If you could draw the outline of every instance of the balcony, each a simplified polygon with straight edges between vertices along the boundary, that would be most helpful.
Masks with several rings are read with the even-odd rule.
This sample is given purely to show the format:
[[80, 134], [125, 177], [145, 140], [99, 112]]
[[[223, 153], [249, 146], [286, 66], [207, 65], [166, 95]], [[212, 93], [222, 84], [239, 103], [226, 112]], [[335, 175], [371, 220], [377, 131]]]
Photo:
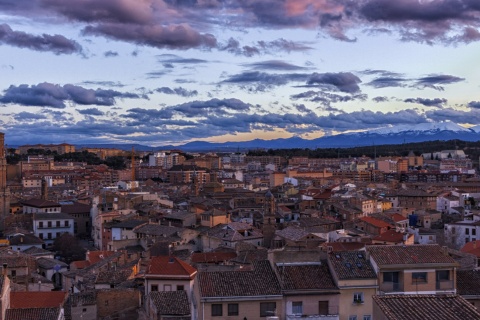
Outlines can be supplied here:
[[453, 280], [437, 280], [436, 283], [436, 290], [439, 291], [452, 291], [455, 289]]
[[384, 282], [380, 285], [379, 290], [385, 293], [389, 293], [402, 292], [403, 290], [403, 283], [395, 282]]
[[[299, 319], [320, 320], [340, 320], [339, 315], [339, 307], [337, 306], [328, 306], [328, 312], [325, 308], [324, 312], [329, 314], [304, 314], [286, 315], [286, 320], [295, 319]], [[322, 309], [321, 307], [319, 313], [322, 313]]]

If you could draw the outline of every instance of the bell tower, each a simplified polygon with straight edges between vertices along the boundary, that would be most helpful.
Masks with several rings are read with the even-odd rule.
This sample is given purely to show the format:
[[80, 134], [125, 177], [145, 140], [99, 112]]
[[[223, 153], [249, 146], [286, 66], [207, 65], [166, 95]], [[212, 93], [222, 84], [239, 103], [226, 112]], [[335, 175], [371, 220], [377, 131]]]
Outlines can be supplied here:
[[270, 190], [266, 192], [264, 202], [264, 210], [262, 230], [264, 238], [263, 243], [264, 243], [264, 247], [269, 248], [273, 248], [273, 242], [275, 235], [276, 228], [275, 211], [275, 199], [273, 195]]
[[4, 133], [0, 133], [0, 230], [3, 231], [5, 230], [5, 220], [7, 216], [10, 212], [10, 192], [7, 186], [7, 168], [6, 153], [4, 141]]

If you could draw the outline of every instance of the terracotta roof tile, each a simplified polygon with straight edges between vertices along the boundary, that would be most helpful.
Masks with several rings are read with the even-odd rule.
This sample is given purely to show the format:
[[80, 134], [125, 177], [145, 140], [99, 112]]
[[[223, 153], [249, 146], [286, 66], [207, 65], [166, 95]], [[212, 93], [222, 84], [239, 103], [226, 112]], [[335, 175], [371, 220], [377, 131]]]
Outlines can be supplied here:
[[56, 307], [57, 308], [33, 308], [11, 309], [6, 309], [5, 320], [58, 320], [60, 313], [60, 308]]
[[163, 256], [154, 256], [151, 260], [147, 268], [146, 274], [149, 275], [163, 276], [167, 277], [172, 276], [186, 276], [192, 279], [196, 275], [197, 271], [195, 268], [183, 261], [175, 257]]
[[277, 264], [277, 268], [281, 284], [283, 290], [333, 290], [338, 289], [335, 284], [331, 274], [326, 260], [319, 263], [303, 264]]
[[339, 280], [356, 279], [376, 279], [377, 276], [369, 260], [367, 259], [365, 251], [346, 251], [342, 252], [329, 253], [328, 260], [331, 266], [333, 271], [336, 275]]
[[440, 246], [435, 244], [436, 245], [410, 245], [406, 246], [402, 245], [376, 245], [368, 246], [367, 250], [376, 263], [380, 266], [390, 265], [407, 264], [456, 264], [455, 260], [447, 254], [445, 254]]
[[424, 319], [447, 320], [467, 320], [480, 319], [480, 314], [476, 307], [458, 295], [386, 295], [382, 296], [373, 296], [374, 303], [378, 306], [385, 316], [384, 320], [420, 320]]
[[281, 295], [281, 289], [280, 284], [268, 260], [255, 261], [251, 270], [203, 272], [199, 272], [199, 287], [201, 298], [212, 297], [254, 296], [260, 296]]
[[203, 253], [193, 253], [191, 257], [191, 262], [194, 263], [217, 263], [227, 261], [233, 259], [237, 257], [237, 254], [234, 252], [205, 252]]
[[58, 308], [59, 306], [63, 306], [65, 300], [67, 296], [67, 293], [63, 291], [39, 291], [35, 292], [29, 291], [29, 292], [23, 291], [25, 292], [10, 292], [10, 308]]
[[456, 281], [457, 279], [457, 293], [461, 295], [480, 295], [480, 270], [458, 270], [456, 274], [457, 276]]
[[181, 290], [179, 291], [164, 291], [162, 292], [158, 291], [149, 293], [149, 297], [152, 302], [155, 306], [158, 312], [157, 314], [162, 315], [177, 316], [190, 315], [190, 305], [186, 291]]
[[403, 242], [403, 238], [404, 234], [393, 229], [384, 232], [377, 236], [372, 238], [372, 240], [379, 241], [388, 242], [397, 244]]
[[361, 217], [363, 218], [358, 219], [367, 223], [375, 226], [381, 228], [393, 227], [392, 225], [384, 221], [370, 217]]

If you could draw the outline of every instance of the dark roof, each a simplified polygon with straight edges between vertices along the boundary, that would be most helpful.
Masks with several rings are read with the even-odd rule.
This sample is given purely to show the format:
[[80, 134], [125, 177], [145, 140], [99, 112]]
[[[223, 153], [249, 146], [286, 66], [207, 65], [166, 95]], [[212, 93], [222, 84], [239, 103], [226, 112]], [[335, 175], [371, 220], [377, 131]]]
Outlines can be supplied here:
[[377, 265], [382, 266], [390, 265], [415, 264], [456, 264], [455, 260], [446, 253], [443, 250], [441, 246], [434, 244], [436, 245], [406, 245], [408, 246], [400, 245], [376, 245], [368, 246], [367, 250]]
[[172, 276], [186, 276], [191, 278], [198, 272], [195, 268], [183, 261], [175, 257], [163, 256], [157, 256], [152, 258], [147, 268], [146, 273], [148, 275], [163, 276], [167, 277]]
[[41, 208], [60, 207], [62, 206], [59, 203], [47, 200], [39, 199], [31, 199], [30, 200], [22, 201], [21, 203], [23, 206], [27, 206]]
[[34, 256], [49, 255], [53, 255], [53, 252], [47, 250], [42, 248], [39, 248], [35, 246], [32, 246], [22, 251], [23, 253]]
[[157, 314], [162, 315], [190, 315], [190, 304], [188, 299], [187, 292], [183, 290], [177, 291], [155, 291], [149, 293], [149, 297], [152, 302], [155, 306], [157, 310]]
[[91, 305], [95, 305], [96, 303], [96, 291], [83, 291], [85, 292], [71, 293], [70, 292], [67, 302], [70, 306], [77, 307], [75, 306]]
[[68, 214], [91, 213], [90, 212], [90, 210], [91, 206], [89, 205], [78, 202], [74, 202], [73, 204], [62, 204], [61, 207], [61, 211]]
[[133, 228], [145, 223], [146, 222], [142, 220], [138, 220], [131, 219], [127, 220], [112, 224], [111, 227], [112, 228]]
[[68, 264], [65, 263], [56, 259], [48, 258], [44, 257], [41, 257], [36, 260], [36, 261], [39, 267], [46, 269], [52, 269], [57, 265], [61, 267], [66, 268], [68, 267]]
[[283, 290], [333, 290], [338, 289], [335, 284], [326, 261], [325, 259], [324, 261], [316, 263], [281, 264], [277, 264], [277, 268], [281, 284]]
[[228, 261], [237, 257], [237, 253], [233, 252], [203, 252], [201, 253], [193, 253], [191, 256], [191, 262], [194, 263], [217, 263], [221, 262]]
[[133, 272], [131, 269], [122, 269], [120, 270], [110, 270], [100, 271], [97, 276], [95, 282], [97, 284], [119, 284], [126, 281], [132, 276]]
[[461, 320], [480, 319], [480, 314], [476, 307], [458, 295], [385, 295], [383, 296], [373, 296], [374, 301], [385, 316], [384, 320], [424, 320], [428, 319], [443, 320]]
[[27, 245], [44, 244], [44, 241], [32, 234], [18, 234], [8, 239], [10, 240], [9, 241], [10, 245]]
[[202, 298], [213, 297], [257, 296], [281, 295], [281, 289], [280, 284], [268, 260], [253, 262], [253, 268], [245, 271], [241, 270], [235, 271], [227, 271], [199, 272], [199, 284], [200, 294]]
[[153, 224], [145, 223], [134, 228], [133, 232], [138, 233], [156, 236], [164, 236], [168, 237], [169, 236], [176, 235], [177, 232], [182, 232], [183, 230], [184, 229], [170, 226], [165, 226], [157, 224]]
[[54, 308], [32, 308], [10, 309], [6, 309], [5, 320], [58, 320], [60, 312], [59, 306]]
[[68, 214], [59, 212], [57, 213], [35, 213], [33, 219], [34, 220], [56, 220], [60, 219], [64, 220], [69, 219], [73, 220], [73, 217]]
[[369, 260], [368, 260], [364, 251], [344, 251], [342, 252], [335, 252], [329, 254], [328, 259], [333, 271], [336, 275], [339, 280], [358, 279], [376, 279], [377, 276]]
[[457, 270], [456, 276], [457, 284], [457, 293], [461, 295], [480, 295], [480, 270]]

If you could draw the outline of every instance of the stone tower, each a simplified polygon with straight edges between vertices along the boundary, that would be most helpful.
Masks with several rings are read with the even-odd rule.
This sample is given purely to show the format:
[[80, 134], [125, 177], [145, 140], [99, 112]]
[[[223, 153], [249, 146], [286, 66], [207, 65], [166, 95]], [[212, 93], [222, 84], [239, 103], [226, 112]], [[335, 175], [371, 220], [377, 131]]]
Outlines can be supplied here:
[[7, 216], [10, 212], [10, 192], [7, 186], [7, 171], [6, 152], [4, 142], [4, 133], [0, 133], [0, 231], [5, 231], [5, 220]]
[[276, 228], [275, 211], [275, 200], [273, 194], [268, 190], [265, 195], [264, 204], [264, 208], [263, 223], [262, 230], [264, 238], [264, 245], [266, 248], [270, 248], [273, 246], [273, 242], [275, 235]]

